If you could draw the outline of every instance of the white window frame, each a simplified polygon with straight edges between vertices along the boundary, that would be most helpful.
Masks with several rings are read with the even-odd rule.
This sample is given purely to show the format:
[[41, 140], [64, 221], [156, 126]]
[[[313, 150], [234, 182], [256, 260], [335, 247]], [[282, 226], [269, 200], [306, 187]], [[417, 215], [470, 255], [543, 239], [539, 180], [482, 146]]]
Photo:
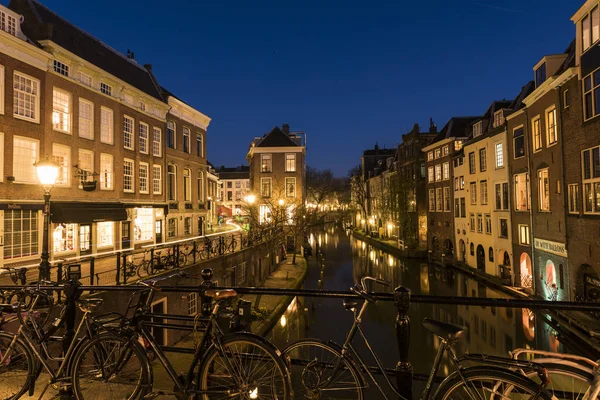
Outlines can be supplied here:
[[444, 212], [450, 212], [451, 210], [451, 191], [449, 186], [447, 186], [443, 188], [443, 193], [444, 199], [443, 197], [444, 207]]
[[541, 120], [540, 115], [536, 115], [531, 121], [532, 130], [532, 149], [534, 153], [541, 151], [543, 147], [542, 138], [541, 124]]
[[138, 124], [138, 136], [139, 148], [139, 152], [143, 154], [148, 154], [149, 132], [150, 127], [147, 123], [140, 121]]
[[[94, 138], [94, 103], [90, 101], [80, 97], [79, 100], [79, 118], [78, 133], [81, 138], [93, 140]], [[83, 106], [91, 106], [90, 119], [83, 117], [82, 112]], [[82, 135], [82, 128], [86, 125], [88, 125], [87, 129], [88, 129], [89, 136]]]
[[106, 153], [100, 153], [100, 190], [114, 190], [114, 158], [112, 154]]
[[52, 143], [52, 157], [53, 161], [59, 165], [59, 171], [56, 182], [55, 186], [60, 187], [70, 187], [71, 156], [71, 148], [72, 147], [56, 143]]
[[477, 213], [476, 217], [477, 219], [477, 232], [479, 233], [483, 233], [484, 227], [483, 213]]
[[[73, 104], [72, 97], [71, 93], [65, 90], [61, 89], [57, 87], [53, 87], [53, 97], [52, 126], [54, 131], [71, 134], [72, 128], [72, 124]], [[64, 96], [63, 99], [66, 99], [66, 111], [64, 110], [57, 109], [57, 102], [61, 99], [57, 99], [57, 94], [59, 97]]]
[[[39, 160], [40, 148], [40, 144], [39, 140], [21, 136], [13, 136], [13, 175], [15, 179], [14, 183], [20, 183], [39, 184], [34, 163]], [[15, 146], [21, 142], [22, 142], [28, 146], [17, 147]]]
[[470, 182], [470, 196], [471, 200], [470, 204], [473, 205], [477, 205], [477, 199], [478, 201], [477, 194], [477, 182]]
[[[131, 159], [125, 158], [123, 164], [123, 192], [128, 193], [135, 193], [135, 162]], [[126, 174], [129, 168], [130, 174]]]
[[487, 157], [486, 148], [483, 148], [479, 149], [479, 162], [480, 172], [484, 172], [487, 171]]
[[[29, 110], [32, 117], [25, 114], [25, 109], [24, 107], [22, 113], [18, 113], [19, 107], [13, 107], [13, 117], [24, 120], [39, 123], [40, 119], [40, 81], [33, 77], [15, 70], [13, 73], [13, 103], [18, 103], [20, 100], [24, 105], [25, 102], [30, 103], [33, 107]], [[25, 85], [29, 82], [30, 84], [30, 90], [23, 90], [19, 84], [20, 81]], [[19, 99], [19, 94], [22, 97]]]
[[90, 87], [93, 87], [93, 79], [91, 75], [85, 73], [80, 71], [79, 74], [79, 82], [83, 85]]
[[123, 145], [125, 149], [131, 150], [135, 150], [134, 135], [135, 137], [135, 119], [127, 115], [123, 115]]
[[[290, 198], [295, 198], [296, 196], [296, 178], [294, 177], [286, 177], [285, 180], [285, 197]], [[291, 194], [288, 190], [288, 185], [291, 183], [293, 186], [293, 191]]]
[[[598, 176], [594, 176], [594, 152], [600, 153], [600, 146], [597, 146], [585, 149], [581, 153], [582, 189], [583, 210], [584, 214], [600, 214], [600, 207], [598, 199], [600, 196], [600, 173]], [[588, 169], [586, 172], [586, 153], [589, 153], [589, 162]]]
[[[261, 197], [265, 198], [269, 198], [272, 197], [272, 193], [273, 189], [272, 184], [272, 178], [268, 177], [269, 178], [261, 178], [261, 182], [260, 193]], [[264, 190], [267, 183], [268, 183], [268, 193]]]
[[435, 191], [432, 187], [432, 189], [429, 189], [429, 212], [433, 212], [437, 211], [435, 209], [436, 202], [435, 201]]
[[442, 180], [442, 168], [441, 164], [437, 164], [436, 166], [435, 164], [435, 181], [438, 182]]
[[5, 69], [3, 65], [0, 65], [0, 114], [3, 115], [5, 114]]
[[112, 86], [106, 83], [101, 81], [100, 83], [100, 87], [99, 88], [101, 93], [106, 95], [108, 96], [112, 96]]
[[[531, 210], [531, 197], [530, 182], [530, 178], [528, 173], [521, 173], [519, 174], [513, 174], [513, 182], [514, 202], [515, 206], [514, 210], [518, 212], [523, 212]], [[526, 209], [521, 209], [517, 208], [520, 203], [516, 196], [520, 193], [517, 190], [517, 177], [520, 177], [523, 176], [525, 180], [525, 185], [526, 205]]]
[[484, 224], [485, 232], [486, 234], [491, 235], [492, 233], [492, 221], [491, 214], [484, 214]]
[[598, 5], [589, 11], [581, 20], [581, 36], [582, 54], [591, 48], [600, 38], [600, 18]]
[[495, 155], [496, 155], [495, 159], [495, 163], [496, 169], [504, 168], [504, 155], [503, 142], [499, 142], [495, 143]]
[[570, 99], [569, 90], [567, 89], [566, 88], [563, 92], [563, 107], [565, 110], [569, 108], [570, 106]]
[[149, 194], [149, 164], [145, 162], [140, 162], [139, 165], [139, 193], [144, 194]]
[[[167, 147], [174, 149], [176, 149], [176, 126], [175, 122], [171, 120], [167, 120], [166, 125], [166, 143]], [[169, 140], [171, 136], [172, 138], [172, 146], [169, 146]]]
[[162, 130], [158, 127], [153, 127], [152, 130], [152, 155], [156, 157], [162, 157]]
[[434, 151], [434, 159], [439, 159], [441, 156], [441, 148], [436, 148]]
[[204, 156], [204, 141], [203, 136], [201, 133], [197, 133], [196, 136], [196, 150], [197, 156], [203, 158]]
[[579, 185], [577, 184], [569, 184], [568, 187], [568, 213], [573, 214], [578, 214], [579, 212], [578, 202], [579, 200]]
[[445, 162], [444, 164], [443, 162], [442, 175], [442, 179], [445, 180], [449, 180], [450, 178], [450, 167], [449, 162]]
[[434, 168], [435, 167], [432, 166], [428, 167], [428, 182], [434, 182], [435, 178], [434, 177]]
[[167, 201], [177, 201], [177, 166], [173, 164], [169, 164], [167, 167]]
[[161, 165], [153, 164], [153, 173], [152, 177], [153, 187], [152, 185], [153, 190], [153, 194], [158, 194], [158, 195], [162, 194], [162, 167]]
[[191, 169], [187, 168], [183, 168], [183, 189], [184, 201], [189, 202], [191, 202], [192, 198], [191, 190], [192, 192], [191, 183]]
[[[549, 168], [542, 168], [537, 170], [538, 185], [537, 189], [538, 193], [538, 211], [545, 212], [550, 212], [550, 193], [549, 172]], [[545, 174], [545, 180], [543, 179]]]
[[474, 124], [473, 125], [473, 130], [472, 130], [474, 138], [480, 136], [482, 133], [482, 121], [479, 121]]
[[436, 191], [436, 211], [439, 212], [443, 212], [443, 192], [441, 187], [439, 187], [435, 189]]
[[479, 183], [480, 187], [480, 191], [481, 203], [483, 205], [487, 205], [488, 203], [488, 187], [487, 180], [481, 180]]
[[503, 125], [505, 121], [504, 112], [503, 110], [499, 110], [494, 113], [494, 118], [493, 127], [496, 128], [499, 126]]
[[[553, 106], [546, 109], [545, 113], [546, 135], [546, 142], [548, 148], [558, 143], [558, 139], [559, 131], [558, 133], [557, 112], [556, 108], [557, 107]], [[553, 115], [553, 126], [550, 122], [549, 115]]]
[[285, 168], [285, 172], [296, 172], [296, 154], [294, 153], [286, 153], [285, 156], [285, 163], [286, 161]]
[[449, 153], [449, 145], [448, 147], [447, 145], [442, 148], [442, 156], [447, 156]]
[[114, 127], [114, 113], [112, 109], [102, 106], [101, 105], [100, 116], [100, 142], [108, 144], [114, 144], [114, 133], [113, 135]]
[[427, 159], [428, 161], [432, 161], [434, 159], [434, 155], [433, 151], [429, 151], [427, 154]]
[[183, 128], [183, 143], [182, 150], [184, 153], [191, 154], [191, 129], [185, 126]]
[[519, 244], [522, 245], [530, 245], [530, 232], [529, 225], [525, 224], [519, 224], [518, 226], [519, 238]]
[[[79, 148], [78, 151], [78, 159], [77, 163], [78, 167], [78, 178], [79, 182], [78, 186], [81, 190], [83, 187], [83, 182], [90, 182], [94, 180], [94, 152], [91, 150]], [[83, 161], [84, 158], [88, 158], [90, 162], [87, 166]]]

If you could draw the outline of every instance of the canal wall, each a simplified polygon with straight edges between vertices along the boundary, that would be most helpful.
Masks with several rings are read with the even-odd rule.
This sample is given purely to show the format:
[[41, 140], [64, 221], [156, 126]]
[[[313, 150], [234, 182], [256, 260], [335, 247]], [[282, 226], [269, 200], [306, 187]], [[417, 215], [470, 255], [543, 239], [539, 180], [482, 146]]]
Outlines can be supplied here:
[[386, 252], [387, 253], [399, 258], [420, 259], [427, 259], [427, 252], [424, 250], [406, 249], [402, 250], [397, 246], [397, 242], [393, 240], [384, 241], [376, 238], [373, 238], [364, 233], [357, 230], [353, 230], [353, 236], [358, 239], [365, 242], [370, 245]]

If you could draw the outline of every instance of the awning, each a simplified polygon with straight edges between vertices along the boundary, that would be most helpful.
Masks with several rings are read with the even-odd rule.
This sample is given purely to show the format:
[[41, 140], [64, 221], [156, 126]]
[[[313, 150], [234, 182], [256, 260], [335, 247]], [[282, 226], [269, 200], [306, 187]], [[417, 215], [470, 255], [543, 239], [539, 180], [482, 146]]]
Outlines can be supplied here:
[[50, 220], [54, 223], [88, 223], [106, 221], [120, 221], [127, 220], [127, 213], [125, 207], [122, 203], [92, 203], [70, 202], [51, 202], [51, 215]]

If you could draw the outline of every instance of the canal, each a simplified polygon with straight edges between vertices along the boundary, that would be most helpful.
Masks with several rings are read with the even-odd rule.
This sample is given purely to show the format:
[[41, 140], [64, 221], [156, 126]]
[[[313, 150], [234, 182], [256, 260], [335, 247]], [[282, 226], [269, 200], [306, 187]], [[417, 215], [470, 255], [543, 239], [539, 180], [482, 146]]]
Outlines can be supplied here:
[[[393, 257], [356, 239], [340, 227], [331, 226], [310, 238], [314, 250], [320, 247], [325, 259], [324, 268], [315, 251], [308, 259], [308, 274], [304, 285], [305, 289], [347, 290], [366, 274], [391, 282], [391, 289], [379, 285], [371, 290], [385, 292], [401, 285], [411, 289], [413, 294], [496, 298], [509, 296], [485, 286], [453, 269], [434, 266], [415, 260], [404, 260]], [[458, 355], [465, 352], [507, 356], [509, 350], [519, 347], [539, 349], [580, 354], [582, 350], [568, 346], [559, 340], [559, 333], [546, 324], [541, 317], [526, 309], [518, 309], [453, 305], [449, 304], [419, 304], [413, 303], [409, 314], [412, 322], [411, 331], [410, 360], [416, 373], [428, 373], [440, 341], [422, 327], [421, 320], [426, 317], [465, 326], [469, 329], [465, 339], [457, 348]], [[342, 342], [352, 322], [352, 313], [345, 310], [340, 299], [295, 298], [270, 334], [269, 339], [281, 348], [298, 339], [308, 337]], [[394, 326], [396, 311], [393, 302], [380, 302], [369, 307], [363, 323], [364, 329], [376, 353], [388, 367], [394, 367], [398, 360], [398, 349]], [[444, 375], [453, 371], [445, 359], [441, 371]], [[365, 358], [370, 365], [376, 365], [370, 358]]]

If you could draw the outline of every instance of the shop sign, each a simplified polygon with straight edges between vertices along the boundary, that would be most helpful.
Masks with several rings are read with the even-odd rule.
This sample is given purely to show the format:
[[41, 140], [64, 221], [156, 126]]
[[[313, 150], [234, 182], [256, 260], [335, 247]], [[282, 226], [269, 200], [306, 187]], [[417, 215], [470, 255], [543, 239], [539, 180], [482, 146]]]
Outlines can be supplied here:
[[600, 279], [596, 278], [586, 274], [585, 276], [584, 274], [585, 283], [589, 284], [596, 287], [600, 288]]
[[554, 242], [538, 238], [534, 238], [534, 247], [537, 249], [566, 258], [567, 256], [566, 245], [562, 243]]

